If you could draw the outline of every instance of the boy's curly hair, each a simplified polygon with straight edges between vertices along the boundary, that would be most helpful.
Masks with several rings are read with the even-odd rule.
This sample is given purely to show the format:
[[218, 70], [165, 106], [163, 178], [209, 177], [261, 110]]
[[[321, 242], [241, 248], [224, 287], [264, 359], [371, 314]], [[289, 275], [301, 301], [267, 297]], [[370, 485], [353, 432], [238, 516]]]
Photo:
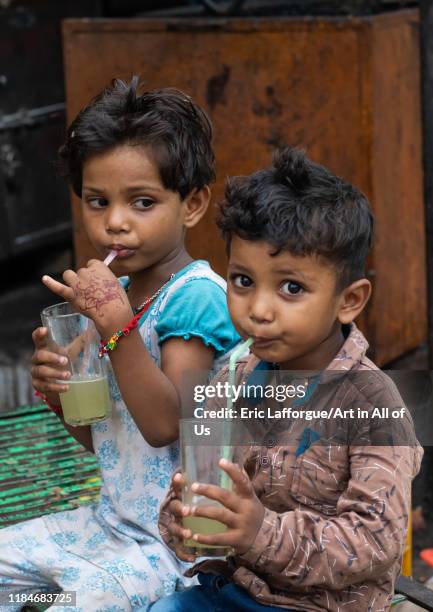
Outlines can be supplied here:
[[215, 179], [214, 156], [212, 148], [212, 126], [205, 112], [181, 91], [169, 88], [139, 93], [140, 81], [135, 75], [129, 83], [116, 79], [111, 86], [94, 98], [77, 116], [68, 129], [65, 143], [59, 150], [59, 169], [62, 175], [68, 177], [74, 191], [81, 198], [83, 163], [90, 157], [109, 150], [120, 145], [136, 145], [146, 147], [159, 169], [161, 180], [165, 188], [179, 193], [183, 200], [193, 189], [200, 189]]
[[275, 247], [275, 254], [285, 249], [295, 256], [316, 255], [330, 261], [337, 268], [338, 288], [342, 288], [365, 276], [365, 261], [372, 242], [373, 228], [373, 218], [367, 198], [354, 186], [335, 175], [326, 168], [309, 160], [303, 151], [288, 147], [274, 153], [273, 166], [247, 176], [228, 179], [225, 191], [225, 199], [219, 206], [217, 221], [229, 251], [233, 234], [250, 241], [264, 241]]

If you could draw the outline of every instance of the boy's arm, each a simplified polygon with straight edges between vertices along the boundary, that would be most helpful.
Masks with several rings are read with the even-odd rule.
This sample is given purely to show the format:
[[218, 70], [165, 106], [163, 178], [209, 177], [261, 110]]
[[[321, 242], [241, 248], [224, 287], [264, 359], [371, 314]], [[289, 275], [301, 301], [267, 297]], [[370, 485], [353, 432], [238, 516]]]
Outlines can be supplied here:
[[310, 511], [296, 510], [280, 514], [266, 508], [262, 525], [251, 548], [237, 558], [251, 564], [258, 570], [267, 574], [278, 574], [290, 584], [303, 587], [318, 585], [334, 589], [340, 589], [381, 573], [392, 565], [400, 557], [404, 544], [411, 498], [411, 481], [418, 470], [422, 454], [421, 447], [376, 447], [352, 447], [350, 454], [351, 478], [337, 505], [337, 516], [326, 518]]

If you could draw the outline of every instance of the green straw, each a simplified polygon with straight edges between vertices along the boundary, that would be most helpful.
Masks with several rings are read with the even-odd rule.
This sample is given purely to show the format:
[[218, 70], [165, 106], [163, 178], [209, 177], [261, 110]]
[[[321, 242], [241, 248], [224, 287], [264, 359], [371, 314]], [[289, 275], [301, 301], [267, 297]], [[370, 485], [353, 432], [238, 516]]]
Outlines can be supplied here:
[[[236, 381], [236, 364], [239, 358], [243, 356], [246, 351], [254, 341], [253, 338], [250, 338], [242, 343], [232, 354], [229, 361], [229, 393], [227, 399], [227, 411], [231, 410], [233, 406], [233, 396], [232, 391]], [[225, 420], [224, 423], [222, 458], [230, 461], [231, 435], [231, 421]], [[227, 473], [223, 472], [221, 479], [221, 485], [223, 488], [230, 489], [230, 483], [231, 481]]]

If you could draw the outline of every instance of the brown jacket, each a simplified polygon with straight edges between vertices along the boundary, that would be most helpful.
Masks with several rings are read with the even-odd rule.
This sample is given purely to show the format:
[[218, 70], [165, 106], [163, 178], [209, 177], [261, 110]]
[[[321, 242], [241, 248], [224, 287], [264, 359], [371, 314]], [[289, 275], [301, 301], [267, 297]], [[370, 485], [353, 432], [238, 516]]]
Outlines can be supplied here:
[[[353, 420], [338, 419], [307, 421], [298, 420], [290, 425], [290, 445], [283, 445], [274, 435], [275, 446], [250, 446], [244, 457], [244, 465], [253, 483], [255, 491], [265, 508], [264, 520], [252, 546], [245, 554], [223, 560], [203, 560], [186, 573], [192, 575], [198, 572], [223, 574], [248, 591], [253, 598], [262, 604], [301, 610], [342, 612], [346, 610], [377, 612], [389, 609], [395, 581], [400, 571], [411, 499], [411, 481], [420, 469], [422, 450], [415, 438], [411, 417], [406, 413], [394, 430], [392, 421], [381, 421], [379, 434], [373, 431], [376, 420], [363, 419], [346, 445], [338, 440], [354, 425]], [[368, 345], [360, 331], [353, 325], [341, 350], [325, 371], [331, 378], [339, 373], [356, 373], [352, 380], [322, 387], [320, 407], [335, 405], [357, 406], [370, 411], [375, 407], [401, 407], [402, 401], [394, 385], [365, 355]], [[167, 508], [173, 494], [171, 490], [161, 508], [159, 531], [167, 545], [174, 548], [166, 526], [173, 518]], [[253, 356], [240, 363], [237, 369], [237, 383], [244, 381], [259, 362]], [[322, 444], [312, 443], [299, 453], [299, 446], [306, 426], [320, 433]], [[264, 436], [271, 435], [275, 425], [265, 421], [260, 424]], [[227, 370], [223, 370], [217, 380], [227, 380]], [[355, 377], [363, 370], [369, 378]]]

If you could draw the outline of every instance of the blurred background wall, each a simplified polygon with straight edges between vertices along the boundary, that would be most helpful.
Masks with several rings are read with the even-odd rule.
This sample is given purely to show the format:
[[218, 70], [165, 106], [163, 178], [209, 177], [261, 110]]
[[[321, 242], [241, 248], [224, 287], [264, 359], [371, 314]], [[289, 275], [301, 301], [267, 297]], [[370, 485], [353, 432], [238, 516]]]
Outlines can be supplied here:
[[[424, 204], [423, 200], [420, 53], [420, 22], [417, 2], [391, 2], [387, 0], [301, 1], [245, 0], [224, 1], [212, 0], [115, 0], [108, 1], [0, 0], [0, 272], [2, 281], [0, 303], [0, 411], [33, 401], [28, 374], [32, 331], [39, 323], [39, 310], [56, 299], [39, 283], [42, 273], [59, 274], [67, 267], [80, 265], [93, 254], [81, 227], [79, 210], [62, 179], [55, 176], [55, 153], [62, 141], [66, 122], [114, 77], [126, 78], [139, 73], [147, 88], [174, 86], [185, 90], [204, 106], [214, 123], [218, 176], [213, 200], [221, 198], [225, 175], [246, 173], [269, 163], [273, 148], [289, 143], [305, 148], [310, 156], [361, 187], [370, 196], [377, 220], [377, 239], [367, 270], [375, 285], [373, 298], [359, 323], [370, 338], [372, 355], [381, 365], [396, 361], [412, 367], [426, 362], [427, 305]], [[191, 234], [189, 245], [193, 255], [207, 258], [224, 275], [225, 257], [210, 212], [201, 227]]]

